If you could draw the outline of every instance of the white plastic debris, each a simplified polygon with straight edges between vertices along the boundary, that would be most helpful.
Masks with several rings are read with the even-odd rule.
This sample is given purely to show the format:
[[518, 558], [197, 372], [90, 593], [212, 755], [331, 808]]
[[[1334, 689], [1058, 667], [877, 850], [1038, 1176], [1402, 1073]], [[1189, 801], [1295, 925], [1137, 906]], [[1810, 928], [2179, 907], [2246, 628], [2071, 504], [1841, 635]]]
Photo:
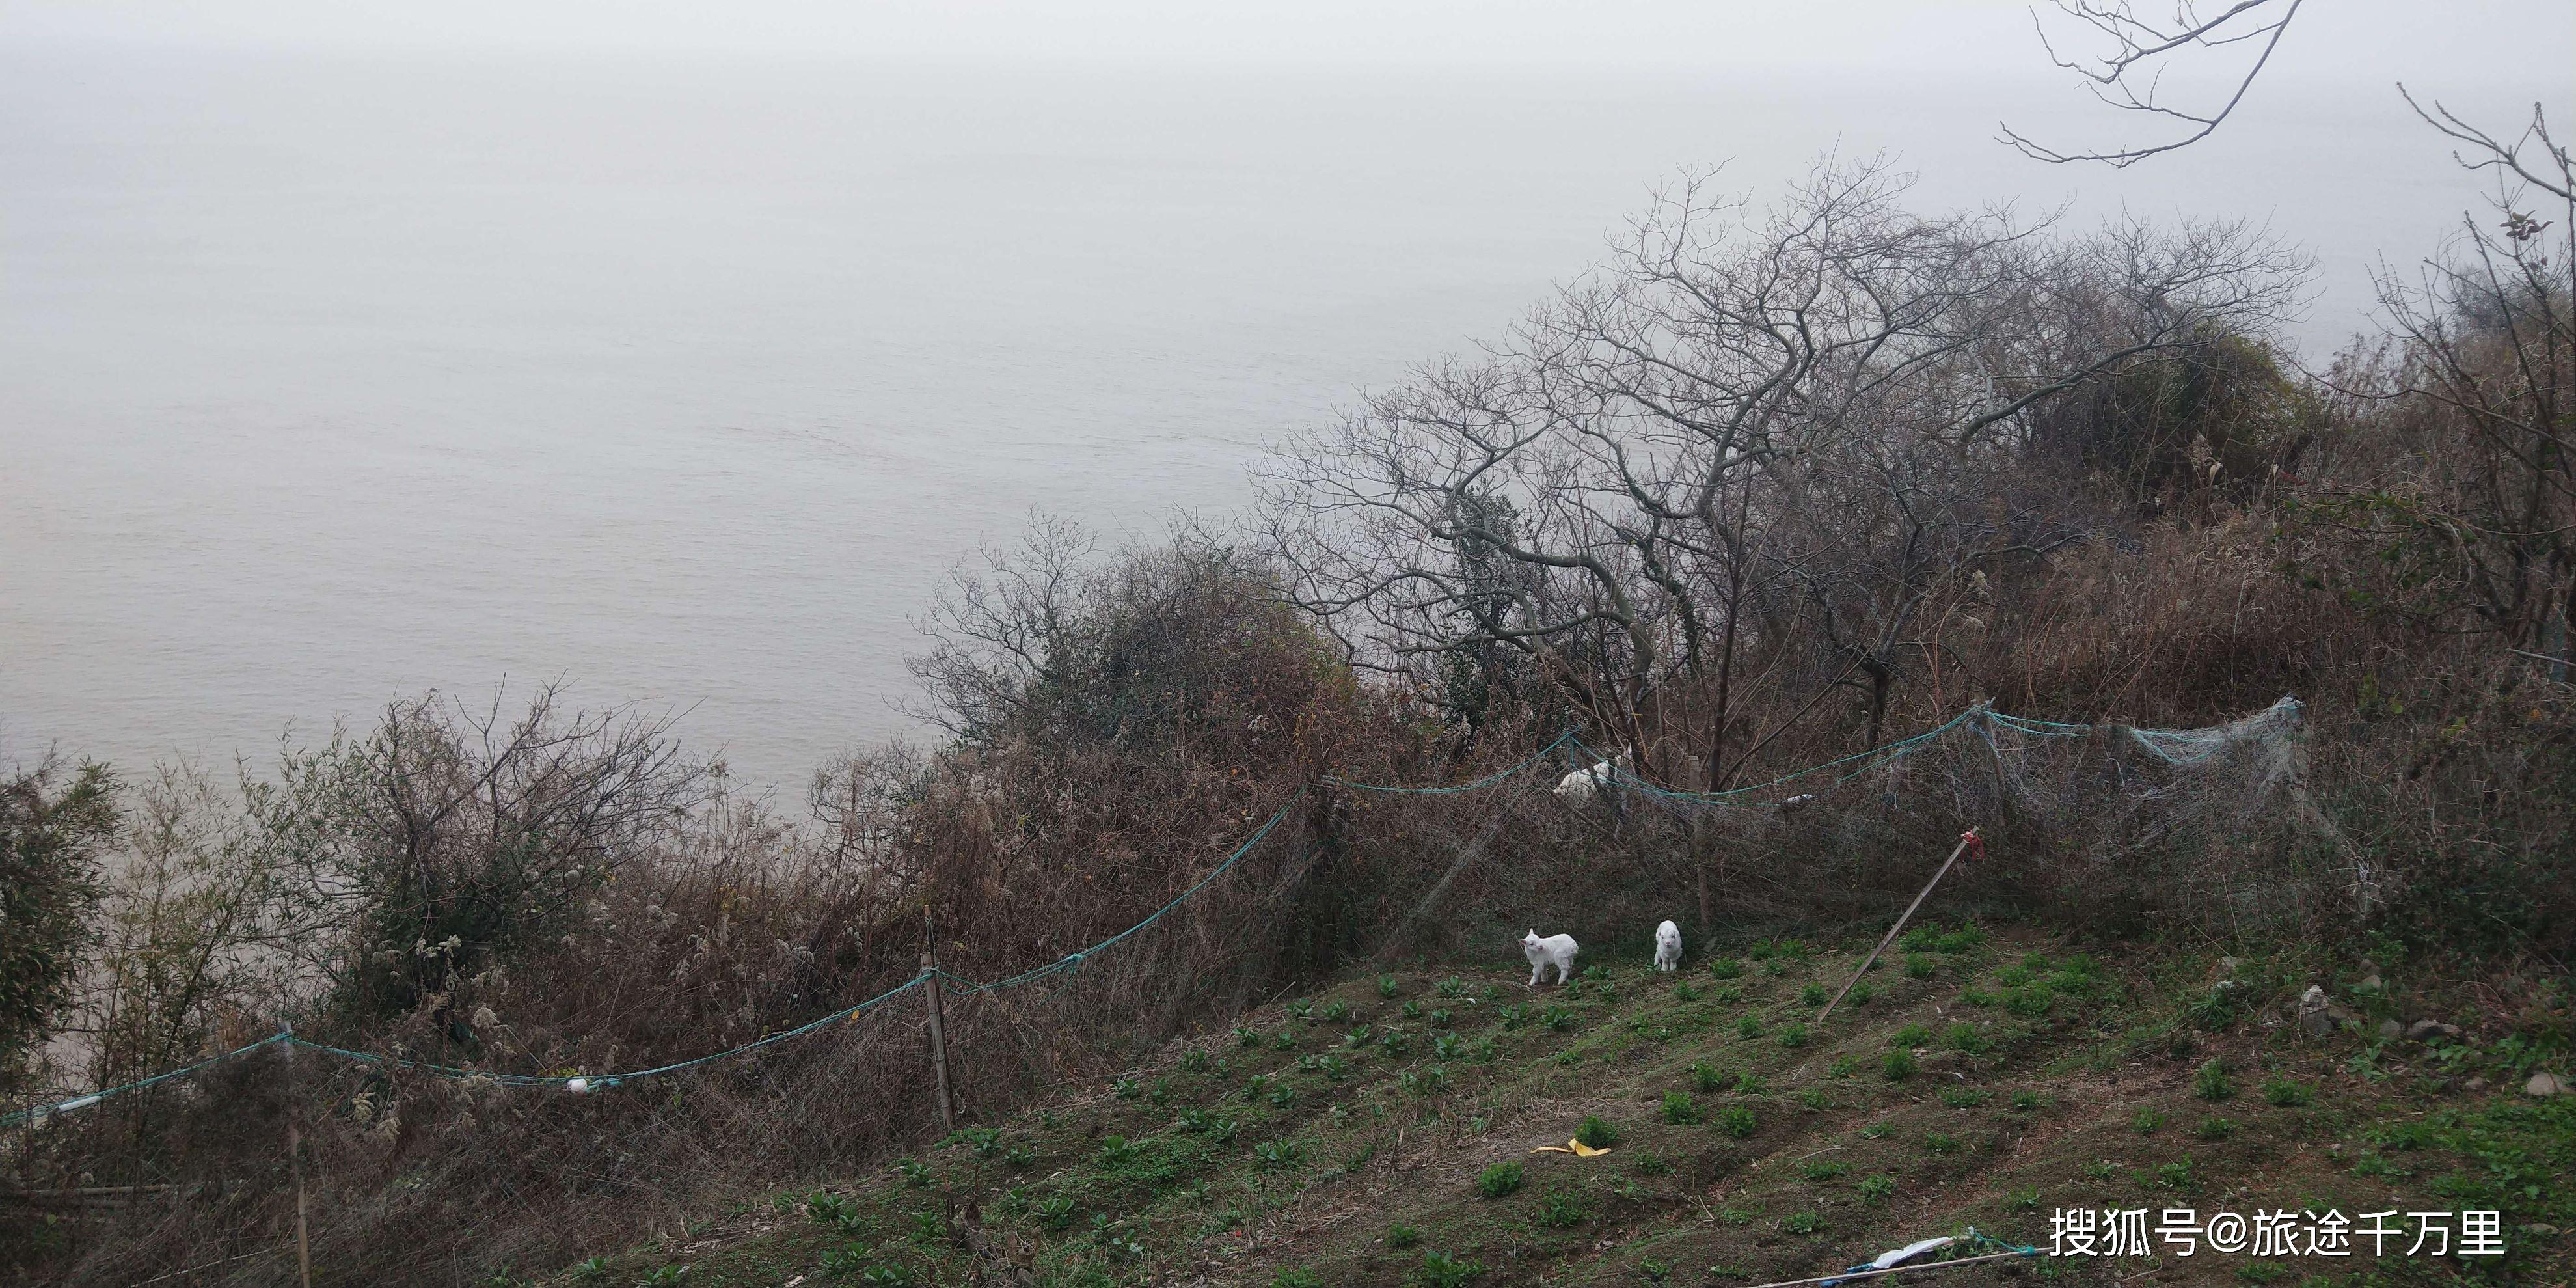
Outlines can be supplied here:
[[1886, 1251], [1869, 1263], [1869, 1269], [1880, 1270], [1889, 1269], [1927, 1253], [1950, 1245], [1956, 1241], [1955, 1236], [1941, 1236], [1915, 1242], [1904, 1247]]

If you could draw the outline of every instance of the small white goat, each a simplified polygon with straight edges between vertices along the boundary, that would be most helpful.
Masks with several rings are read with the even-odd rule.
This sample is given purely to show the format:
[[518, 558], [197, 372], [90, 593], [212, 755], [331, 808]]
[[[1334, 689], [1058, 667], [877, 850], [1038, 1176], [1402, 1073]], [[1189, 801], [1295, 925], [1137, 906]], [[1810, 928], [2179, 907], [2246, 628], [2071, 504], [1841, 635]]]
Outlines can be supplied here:
[[1571, 771], [1563, 776], [1553, 790], [1555, 795], [1569, 804], [1580, 806], [1590, 804], [1612, 781], [1614, 769], [1625, 770], [1629, 764], [1628, 754], [1623, 752], [1612, 758], [1597, 762], [1590, 767]]
[[1553, 967], [1556, 973], [1556, 981], [1560, 986], [1569, 980], [1571, 964], [1579, 951], [1579, 945], [1570, 933], [1542, 937], [1532, 928], [1523, 939], [1524, 954], [1533, 966], [1529, 986], [1534, 987], [1541, 983], [1544, 972]]
[[1676, 923], [1670, 920], [1664, 920], [1656, 928], [1654, 965], [1658, 972], [1670, 973], [1676, 970], [1683, 953], [1682, 936]]

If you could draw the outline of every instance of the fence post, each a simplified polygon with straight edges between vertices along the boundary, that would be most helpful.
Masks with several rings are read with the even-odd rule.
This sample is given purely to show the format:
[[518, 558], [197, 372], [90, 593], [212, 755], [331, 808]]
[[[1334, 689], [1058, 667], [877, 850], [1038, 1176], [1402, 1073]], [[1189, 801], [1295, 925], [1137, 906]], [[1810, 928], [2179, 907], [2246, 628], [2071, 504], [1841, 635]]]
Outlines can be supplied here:
[[286, 1145], [295, 1192], [295, 1235], [301, 1288], [311, 1288], [312, 1281], [307, 1220], [307, 1195], [301, 1156], [297, 1102], [294, 1082], [295, 1044], [289, 1024], [282, 1032], [284, 1070], [282, 1080], [285, 1103]]
[[1978, 827], [1971, 826], [1961, 837], [1956, 847], [1882, 939], [1842, 988], [1817, 1016], [1817, 1024], [1821, 1024], [1899, 934], [1915, 912], [1963, 853], [1975, 847], [1982, 858], [1983, 850]]
[[925, 936], [923, 958], [923, 970], [927, 992], [928, 1023], [939, 1117], [944, 1135], [955, 1132], [955, 1116], [944, 1037], [944, 1024], [941, 982], [935, 955], [936, 929], [929, 910], [925, 904]]

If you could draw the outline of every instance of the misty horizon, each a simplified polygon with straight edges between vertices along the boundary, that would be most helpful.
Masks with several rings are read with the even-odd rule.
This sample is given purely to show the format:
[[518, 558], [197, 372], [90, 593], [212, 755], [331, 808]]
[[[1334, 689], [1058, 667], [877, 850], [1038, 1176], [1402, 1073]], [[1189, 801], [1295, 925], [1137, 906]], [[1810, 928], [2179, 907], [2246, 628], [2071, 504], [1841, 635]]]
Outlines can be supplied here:
[[[910, 619], [946, 567], [1039, 508], [1134, 532], [1175, 511], [1231, 512], [1262, 442], [1320, 421], [1439, 354], [1472, 348], [1601, 258], [1606, 237], [1680, 171], [1709, 166], [1760, 205], [1819, 155], [1896, 155], [1926, 210], [2005, 202], [2085, 228], [2110, 217], [2251, 219], [2318, 255], [2313, 301], [2284, 336], [2314, 366], [2371, 325], [2371, 271], [2433, 254], [2488, 194], [2397, 99], [2394, 80], [2491, 119], [2515, 119], [2548, 84], [2454, 59], [2446, 36], [2363, 67], [2369, 26], [2321, 24], [2227, 133], [2129, 171], [2039, 165], [1993, 141], [1998, 119], [2083, 132], [2015, 5], [1934, 22], [1906, 7], [1827, 57], [1728, 66], [1815, 43], [1816, 29], [1773, 21], [1724, 40], [1724, 18], [1642, 3], [1615, 12], [1666, 24], [1645, 69], [1609, 60], [1625, 43], [1520, 6], [1433, 71], [1391, 71], [1442, 39], [1427, 9], [1341, 47], [1259, 43], [1297, 24], [1270, 12], [1185, 40], [1141, 4], [1082, 40], [978, 39], [952, 22], [845, 29], [796, 51], [794, 5], [718, 44], [692, 16], [585, 27], [462, 12], [416, 27], [278, 5], [157, 11], [0, 6], [0, 433], [0, 566], [0, 761], [62, 750], [114, 759], [263, 757], [287, 724], [308, 737], [408, 691], [573, 677], [579, 700], [689, 710], [683, 733], [755, 781], [789, 787], [831, 751], [896, 734]], [[2565, 42], [2536, 38], [2513, 53], [2543, 67]], [[2543, 28], [2565, 15], [2501, 4]]]

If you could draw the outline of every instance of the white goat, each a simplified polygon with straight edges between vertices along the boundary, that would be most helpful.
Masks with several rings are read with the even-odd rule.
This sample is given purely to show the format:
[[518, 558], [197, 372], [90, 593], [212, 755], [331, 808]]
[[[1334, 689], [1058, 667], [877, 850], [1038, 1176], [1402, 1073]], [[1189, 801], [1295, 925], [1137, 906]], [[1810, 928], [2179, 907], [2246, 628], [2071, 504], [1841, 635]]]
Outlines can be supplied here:
[[1579, 951], [1579, 945], [1570, 933], [1542, 937], [1532, 928], [1523, 941], [1524, 954], [1533, 966], [1529, 986], [1534, 987], [1541, 983], [1544, 972], [1553, 967], [1556, 973], [1556, 981], [1560, 986], [1568, 981], [1572, 962]]
[[1676, 970], [1683, 953], [1682, 936], [1676, 923], [1670, 920], [1664, 920], [1656, 928], [1654, 965], [1658, 972], [1670, 973]]
[[1600, 761], [1589, 767], [1572, 771], [1564, 775], [1553, 789], [1555, 795], [1569, 804], [1579, 806], [1590, 804], [1613, 780], [1614, 770], [1626, 770], [1629, 765], [1629, 755], [1623, 752], [1610, 759]]

